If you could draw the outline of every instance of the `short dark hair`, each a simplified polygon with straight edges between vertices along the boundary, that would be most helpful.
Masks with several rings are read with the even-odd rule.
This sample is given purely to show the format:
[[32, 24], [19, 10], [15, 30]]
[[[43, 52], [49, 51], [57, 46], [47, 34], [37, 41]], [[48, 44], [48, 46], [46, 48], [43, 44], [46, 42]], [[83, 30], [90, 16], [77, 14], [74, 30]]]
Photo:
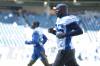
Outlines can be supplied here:
[[32, 23], [38, 27], [40, 23], [37, 21], [35, 21]]

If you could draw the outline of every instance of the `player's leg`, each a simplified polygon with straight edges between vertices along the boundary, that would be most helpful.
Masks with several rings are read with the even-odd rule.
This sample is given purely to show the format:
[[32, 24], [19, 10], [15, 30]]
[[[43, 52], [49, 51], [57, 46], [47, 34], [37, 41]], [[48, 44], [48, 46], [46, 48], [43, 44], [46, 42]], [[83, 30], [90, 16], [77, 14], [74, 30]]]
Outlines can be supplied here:
[[75, 56], [75, 50], [70, 50], [70, 51], [66, 53], [65, 60], [66, 61], [67, 61], [65, 64], [65, 66], [79, 66], [77, 63]]
[[67, 66], [79, 66], [74, 58], [70, 60], [64, 65]]
[[52, 66], [64, 66], [64, 57], [62, 51], [63, 50], [59, 50], [57, 55], [55, 61]]
[[41, 59], [42, 63], [46, 66], [50, 66], [48, 62], [47, 57], [44, 50], [43, 52], [42, 50], [41, 55]]
[[29, 60], [31, 61], [28, 63], [28, 66], [32, 66], [36, 61], [37, 59], [33, 60]]
[[34, 53], [32, 54], [32, 58], [29, 63], [28, 66], [32, 66], [36, 61], [39, 57], [37, 53], [37, 50], [34, 50]]

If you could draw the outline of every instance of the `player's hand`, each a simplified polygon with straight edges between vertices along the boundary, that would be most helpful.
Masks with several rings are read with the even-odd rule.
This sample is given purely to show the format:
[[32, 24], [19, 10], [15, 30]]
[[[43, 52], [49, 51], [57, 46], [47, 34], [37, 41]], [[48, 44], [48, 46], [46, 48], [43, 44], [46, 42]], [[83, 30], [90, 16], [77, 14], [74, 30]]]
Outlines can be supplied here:
[[53, 33], [54, 32], [53, 28], [49, 28], [48, 31], [49, 33]]
[[25, 41], [25, 44], [31, 44], [27, 41]]

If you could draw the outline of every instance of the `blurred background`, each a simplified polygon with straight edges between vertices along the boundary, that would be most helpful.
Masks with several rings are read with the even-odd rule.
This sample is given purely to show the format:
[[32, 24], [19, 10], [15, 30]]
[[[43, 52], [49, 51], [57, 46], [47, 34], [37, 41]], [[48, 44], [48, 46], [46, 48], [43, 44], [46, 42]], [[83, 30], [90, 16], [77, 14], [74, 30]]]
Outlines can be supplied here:
[[[24, 41], [27, 39], [31, 39], [32, 30], [30, 28], [32, 24], [33, 21], [38, 21], [40, 22], [40, 26], [44, 31], [48, 38], [49, 39], [45, 46], [47, 56], [48, 56], [49, 63], [53, 63], [54, 60], [57, 52], [56, 39], [57, 38], [53, 35], [48, 33], [47, 30], [48, 28], [53, 27], [54, 27], [56, 20], [57, 17], [56, 17], [54, 9], [57, 3], [64, 3], [68, 5], [69, 7], [69, 13], [75, 15], [80, 18], [80, 22], [78, 23], [83, 30], [84, 31], [83, 35], [77, 36], [78, 37], [73, 37], [73, 39], [72, 41], [75, 46], [76, 50], [76, 56], [77, 60], [80, 65], [81, 66], [88, 66], [90, 65], [95, 66], [99, 66], [100, 64], [100, 0], [0, 0], [0, 66], [8, 66], [6, 65], [13, 66], [27, 66], [27, 64], [29, 61], [30, 60], [33, 48], [33, 46], [25, 45]], [[37, 64], [40, 64], [42, 66], [43, 66], [39, 59], [35, 64], [34, 66], [40, 66]]]

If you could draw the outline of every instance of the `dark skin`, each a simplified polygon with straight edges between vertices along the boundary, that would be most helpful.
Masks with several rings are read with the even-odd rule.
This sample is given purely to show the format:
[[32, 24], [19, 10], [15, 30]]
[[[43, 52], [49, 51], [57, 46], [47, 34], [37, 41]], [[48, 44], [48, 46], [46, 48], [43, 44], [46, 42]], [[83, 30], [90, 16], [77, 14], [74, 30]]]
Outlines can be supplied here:
[[[44, 51], [42, 52], [41, 53], [41, 54], [44, 58], [44, 60], [41, 60], [44, 65], [45, 66], [50, 66], [49, 62], [48, 64], [47, 56], [46, 56]], [[39, 22], [33, 22], [32, 27], [30, 28], [34, 29], [38, 27], [39, 27]], [[28, 65], [28, 66], [32, 66], [37, 60], [38, 58], [34, 60], [32, 60], [30, 61]]]
[[62, 7], [56, 8], [55, 12], [56, 10], [56, 13], [57, 17], [61, 18], [67, 15], [66, 8], [65, 6], [60, 6]]
[[[66, 48], [62, 49], [59, 49], [59, 50], [54, 63], [53, 66], [78, 66], [77, 62], [76, 62], [75, 58], [74, 54], [75, 56], [74, 52], [75, 53], [73, 49], [72, 50], [70, 45], [70, 49], [69, 47], [67, 50], [66, 45], [70, 44], [68, 43], [67, 43], [67, 37], [68, 37], [68, 41], [69, 43], [69, 40], [72, 41], [69, 38], [70, 37], [70, 38], [72, 37], [71, 36], [75, 36], [79, 35], [83, 33], [82, 29], [80, 28], [76, 21], [79, 21], [77, 20], [73, 20], [71, 21], [70, 19], [70, 23], [69, 23], [63, 26], [66, 28], [62, 30], [66, 31], [64, 33], [63, 31], [59, 33], [57, 33], [56, 34], [56, 30], [58, 31], [57, 32], [61, 31], [59, 30], [56, 29], [55, 31], [53, 28], [49, 28], [48, 32], [53, 33], [51, 34], [57, 35], [55, 36], [59, 39], [63, 38], [61, 39], [65, 38], [66, 40], [63, 42], [65, 42], [65, 46], [64, 47]], [[71, 18], [68, 14], [68, 7], [67, 9], [66, 4], [64, 5], [65, 4], [60, 4], [56, 6], [56, 11], [55, 9], [56, 13], [56, 14], [59, 19], [57, 22], [57, 23], [60, 22], [61, 23], [62, 22], [63, 24], [63, 17], [65, 17], [66, 19], [66, 23], [68, 20], [67, 21], [67, 16]], [[55, 28], [58, 28], [56, 25]], [[70, 60], [67, 59], [70, 58]], [[67, 31], [68, 30], [70, 31]]]
[[[73, 30], [69, 33], [62, 33], [55, 36], [60, 37], [62, 38], [68, 35], [71, 36], [75, 36], [81, 34], [83, 34], [83, 32], [80, 27], [79, 27], [77, 23], [73, 22], [68, 26], [66, 24], [66, 28], [69, 27], [71, 27], [69, 28]], [[68, 10], [68, 8], [66, 8], [66, 6], [61, 6], [55, 9], [57, 17], [61, 18], [65, 16], [67, 16], [68, 12], [67, 14]], [[48, 32], [55, 34], [56, 34], [56, 32], [53, 28], [50, 28], [49, 27]]]
[[34, 28], [39, 27], [39, 22], [33, 22], [32, 26], [31, 27], [32, 29], [36, 29]]
[[[64, 16], [66, 16], [66, 7], [65, 6], [61, 6], [61, 7], [55, 9], [55, 14], [56, 12], [57, 17], [62, 18]], [[51, 33], [56, 34], [56, 32], [53, 28], [49, 28], [48, 32]], [[64, 36], [66, 35], [64, 34], [63, 34]]]
[[[64, 31], [66, 32], [56, 33], [56, 30], [52, 29], [54, 28], [49, 28], [48, 32], [53, 33], [51, 34], [57, 35], [55, 36], [59, 39], [64, 38], [66, 38], [66, 39], [65, 44], [65, 48], [63, 49], [59, 49], [58, 53], [56, 57], [56, 59], [53, 65], [54, 66], [78, 66], [77, 62], [76, 61], [74, 56], [75, 54], [73, 53], [75, 53], [73, 49], [69, 48], [67, 50], [66, 45], [70, 44], [68, 43], [66, 43], [67, 42], [67, 37], [75, 36], [82, 34], [84, 32], [82, 30], [76, 22], [73, 21], [79, 21], [77, 20], [71, 20], [74, 22], [71, 22], [63, 26], [67, 29], [64, 29], [67, 31]], [[56, 22], [60, 22], [60, 24], [63, 20], [63, 16], [64, 17], [66, 18], [66, 23], [67, 22], [67, 18], [65, 17], [67, 17], [67, 16], [71, 18], [68, 14], [68, 7], [67, 9], [66, 5], [63, 5], [61, 4], [57, 6], [55, 12], [56, 10], [56, 14], [58, 18], [61, 18]], [[70, 60], [66, 60], [69, 58], [70, 58]], [[57, 30], [57, 32], [59, 32], [59, 30]], [[70, 30], [68, 31], [66, 30]], [[69, 42], [69, 38], [68, 40]], [[71, 40], [70, 38], [70, 42]], [[68, 51], [69, 50], [71, 51]]]

